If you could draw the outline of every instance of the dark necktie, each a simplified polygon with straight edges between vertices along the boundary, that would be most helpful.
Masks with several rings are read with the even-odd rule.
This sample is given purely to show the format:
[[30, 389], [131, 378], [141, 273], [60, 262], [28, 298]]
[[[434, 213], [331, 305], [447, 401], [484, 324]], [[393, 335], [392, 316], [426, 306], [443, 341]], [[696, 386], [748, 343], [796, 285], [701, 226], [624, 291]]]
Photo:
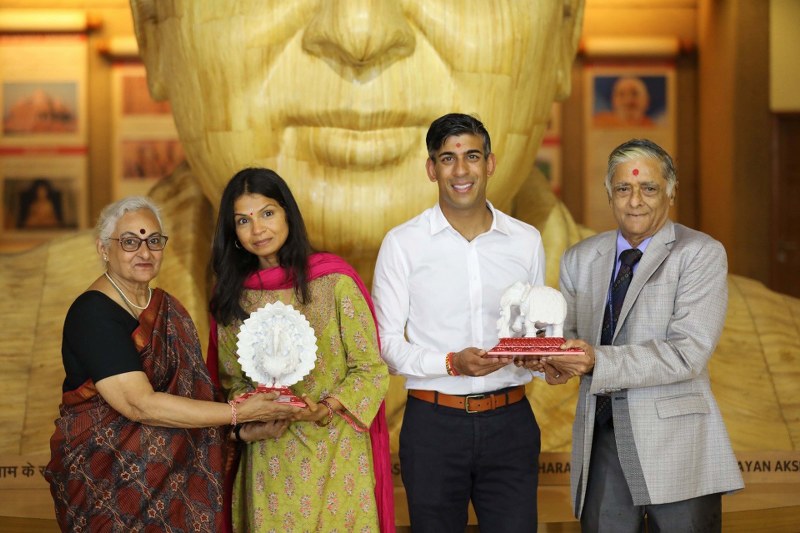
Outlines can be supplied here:
[[[633, 266], [642, 258], [642, 252], [637, 249], [630, 249], [622, 252], [620, 258], [621, 264], [610, 290], [609, 303], [606, 307], [603, 322], [601, 336], [601, 345], [611, 345], [614, 332], [623, 302], [633, 275]], [[603, 425], [611, 419], [611, 413], [610, 397], [601, 394], [597, 397], [596, 422]]]

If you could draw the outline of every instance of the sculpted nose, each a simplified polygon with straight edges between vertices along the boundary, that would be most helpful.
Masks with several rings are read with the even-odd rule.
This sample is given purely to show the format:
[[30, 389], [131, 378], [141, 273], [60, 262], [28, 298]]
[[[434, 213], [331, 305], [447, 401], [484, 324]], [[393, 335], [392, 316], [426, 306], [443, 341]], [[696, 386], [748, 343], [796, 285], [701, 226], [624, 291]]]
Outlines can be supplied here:
[[383, 68], [394, 62], [411, 54], [415, 46], [415, 37], [401, 10], [399, 0], [326, 0], [320, 3], [320, 9], [311, 21], [303, 36], [303, 48], [310, 53], [334, 63], [354, 69], [358, 75], [374, 68]]

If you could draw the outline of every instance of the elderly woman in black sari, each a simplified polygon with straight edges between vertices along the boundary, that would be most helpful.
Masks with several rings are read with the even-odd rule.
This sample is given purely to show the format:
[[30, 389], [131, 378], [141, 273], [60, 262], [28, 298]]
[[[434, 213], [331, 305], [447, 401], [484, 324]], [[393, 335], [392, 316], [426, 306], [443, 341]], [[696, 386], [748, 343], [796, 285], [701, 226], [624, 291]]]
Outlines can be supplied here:
[[60, 412], [51, 442], [52, 456], [45, 475], [51, 486], [58, 522], [63, 531], [219, 531], [222, 526], [223, 441], [237, 422], [256, 422], [255, 429], [267, 435], [279, 435], [286, 427], [284, 420], [299, 409], [273, 402], [271, 395], [255, 395], [240, 403], [214, 402], [217, 394], [204, 365], [197, 333], [190, 317], [176, 299], [160, 289], [148, 286], [158, 273], [167, 241], [157, 207], [146, 197], [129, 197], [104, 208], [97, 225], [97, 250], [107, 268], [70, 307], [64, 325], [62, 354], [66, 375]]

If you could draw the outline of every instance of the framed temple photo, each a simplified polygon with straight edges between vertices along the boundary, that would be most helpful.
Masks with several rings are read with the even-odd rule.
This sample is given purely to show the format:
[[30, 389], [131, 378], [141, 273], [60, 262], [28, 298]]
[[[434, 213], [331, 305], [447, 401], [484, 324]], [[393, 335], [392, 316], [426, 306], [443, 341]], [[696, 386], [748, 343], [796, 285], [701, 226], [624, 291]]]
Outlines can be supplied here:
[[77, 82], [27, 82], [5, 81], [2, 88], [3, 102], [3, 114], [2, 131], [4, 136], [25, 135], [72, 134], [78, 132], [78, 89]]

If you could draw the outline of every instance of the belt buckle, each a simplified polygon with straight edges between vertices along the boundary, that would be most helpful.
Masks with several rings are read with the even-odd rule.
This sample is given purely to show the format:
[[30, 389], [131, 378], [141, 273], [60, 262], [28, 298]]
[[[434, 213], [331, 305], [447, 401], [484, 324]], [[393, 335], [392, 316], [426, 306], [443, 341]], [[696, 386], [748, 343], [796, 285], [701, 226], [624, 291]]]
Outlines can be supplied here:
[[477, 413], [477, 411], [470, 410], [469, 405], [470, 400], [473, 399], [478, 400], [486, 398], [486, 394], [475, 394], [471, 395], [464, 396], [465, 405], [465, 409], [466, 413], [470, 414]]

